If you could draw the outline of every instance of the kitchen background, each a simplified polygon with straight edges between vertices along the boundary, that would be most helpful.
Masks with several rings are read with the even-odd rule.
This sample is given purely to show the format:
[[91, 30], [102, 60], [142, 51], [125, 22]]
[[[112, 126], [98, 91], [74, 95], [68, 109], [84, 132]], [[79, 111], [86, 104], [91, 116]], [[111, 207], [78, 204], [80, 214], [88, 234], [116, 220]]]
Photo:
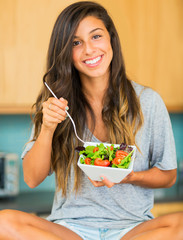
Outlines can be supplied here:
[[[20, 160], [20, 164], [19, 168], [20, 176], [19, 184], [20, 188], [20, 192], [29, 191], [43, 191], [47, 190], [54, 191], [55, 187], [54, 179], [54, 175], [48, 176], [46, 180], [41, 184], [37, 187], [31, 190], [25, 183], [23, 179], [22, 165], [21, 154], [26, 143], [29, 139], [31, 128], [31, 120], [29, 115], [22, 114], [20, 115], [0, 115], [0, 152], [15, 153], [17, 154]], [[177, 113], [175, 114], [170, 114], [175, 140], [176, 148], [177, 152], [178, 168], [178, 177], [175, 185], [169, 189], [159, 189], [155, 191], [156, 193], [155, 195], [156, 199], [166, 199], [168, 198], [174, 200], [181, 198], [183, 199], [183, 151], [182, 147], [183, 141], [183, 113]]]
[[[175, 185], [169, 189], [159, 189], [155, 190], [155, 199], [163, 201], [171, 200], [174, 201], [183, 201], [183, 100], [183, 17], [182, 13], [183, 9], [183, 0], [97, 0], [108, 10], [116, 25], [121, 41], [128, 76], [135, 81], [151, 87], [160, 93], [165, 103], [170, 114], [176, 144], [178, 167], [178, 177]], [[33, 192], [54, 191], [55, 187], [54, 179], [54, 175], [50, 176], [39, 186], [34, 189], [29, 189], [23, 179], [21, 154], [26, 143], [29, 139], [31, 124], [30, 114], [32, 105], [35, 101], [42, 84], [42, 76], [44, 73], [46, 56], [49, 40], [53, 25], [58, 15], [63, 8], [76, 1], [68, 0], [1, 0], [0, 3], [0, 152], [11, 153], [17, 153], [19, 161], [19, 185], [20, 193]]]

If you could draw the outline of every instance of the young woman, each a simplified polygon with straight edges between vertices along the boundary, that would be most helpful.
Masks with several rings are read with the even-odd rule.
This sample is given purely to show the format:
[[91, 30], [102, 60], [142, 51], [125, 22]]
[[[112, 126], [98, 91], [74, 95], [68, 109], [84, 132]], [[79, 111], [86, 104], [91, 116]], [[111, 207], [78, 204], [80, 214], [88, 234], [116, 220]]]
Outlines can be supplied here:
[[[27, 146], [23, 154], [23, 168], [25, 182], [32, 188], [37, 187], [50, 173], [55, 172], [56, 176], [57, 189], [51, 215], [46, 220], [23, 212], [8, 210], [0, 211], [0, 239], [40, 239], [61, 240], [72, 239], [76, 240], [83, 239], [87, 240], [106, 239], [110, 240], [145, 239], [183, 239], [183, 213], [177, 213], [164, 216], [154, 219], [150, 211], [153, 206], [153, 188], [169, 188], [176, 182], [176, 156], [173, 135], [167, 110], [160, 96], [150, 88], [146, 88], [128, 79], [126, 75], [118, 35], [113, 23], [106, 10], [99, 4], [92, 2], [77, 2], [67, 7], [58, 17], [53, 30], [48, 51], [47, 70], [44, 79], [59, 99], [54, 98], [44, 85], [36, 103], [36, 113], [34, 119], [34, 126], [31, 141]], [[138, 149], [134, 165], [134, 171], [130, 174], [119, 184], [115, 184], [109, 181], [105, 176], [101, 176], [101, 181], [91, 181], [77, 166], [78, 157], [74, 148], [81, 144], [76, 137], [70, 120], [66, 116], [65, 110], [69, 111], [75, 122], [78, 135], [86, 141], [135, 144]]]

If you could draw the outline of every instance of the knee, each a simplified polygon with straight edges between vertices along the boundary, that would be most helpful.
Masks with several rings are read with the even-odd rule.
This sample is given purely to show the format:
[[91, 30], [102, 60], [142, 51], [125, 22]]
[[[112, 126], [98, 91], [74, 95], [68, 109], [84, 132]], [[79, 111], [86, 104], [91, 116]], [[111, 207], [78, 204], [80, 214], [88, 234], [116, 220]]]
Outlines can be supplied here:
[[2, 229], [13, 228], [16, 224], [18, 221], [18, 215], [19, 215], [18, 211], [14, 210], [10, 210], [8, 209], [6, 210], [1, 210], [0, 213], [0, 229]]
[[180, 226], [180, 225], [175, 229], [176, 235], [176, 239], [181, 240], [183, 239], [183, 225]]
[[175, 224], [173, 228], [174, 229], [174, 233], [176, 237], [177, 240], [182, 240], [183, 238], [183, 212], [180, 212], [175, 214], [175, 218], [171, 220], [173, 221], [171, 222], [175, 221]]
[[180, 213], [179, 214], [179, 219], [177, 220], [179, 220], [177, 229], [179, 237], [181, 238], [179, 239], [183, 239], [183, 212], [182, 212]]
[[178, 212], [174, 214], [174, 219], [173, 217], [172, 222], [173, 222], [176, 224], [174, 225], [179, 227], [179, 226], [183, 227], [183, 212]]

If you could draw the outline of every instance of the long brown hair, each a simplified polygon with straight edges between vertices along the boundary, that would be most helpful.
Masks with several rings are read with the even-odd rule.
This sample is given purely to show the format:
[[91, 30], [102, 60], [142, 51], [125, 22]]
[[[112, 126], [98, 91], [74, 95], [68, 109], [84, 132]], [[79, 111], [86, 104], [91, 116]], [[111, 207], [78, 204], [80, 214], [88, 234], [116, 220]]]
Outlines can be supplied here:
[[[86, 123], [86, 107], [89, 111], [94, 123], [93, 130], [95, 127], [95, 116], [89, 103], [86, 99], [81, 89], [81, 83], [78, 72], [73, 65], [72, 60], [72, 50], [74, 35], [79, 24], [86, 16], [94, 16], [103, 21], [104, 24], [110, 35], [112, 50], [113, 48], [113, 57], [110, 68], [110, 73], [109, 86], [105, 94], [102, 115], [103, 120], [109, 131], [109, 142], [118, 144], [124, 142], [128, 144], [135, 144], [135, 136], [143, 122], [143, 118], [139, 101], [130, 80], [126, 76], [124, 63], [121, 51], [120, 41], [115, 27], [112, 20], [105, 9], [97, 3], [87, 1], [82, 2], [77, 2], [64, 9], [58, 17], [54, 26], [51, 37], [48, 51], [47, 62], [47, 71], [43, 78], [52, 89], [58, 98], [62, 97], [68, 100], [69, 104], [69, 112], [75, 122], [78, 134], [82, 139]], [[57, 126], [53, 137], [52, 146], [52, 156], [51, 161], [53, 170], [56, 174], [57, 185], [58, 189], [62, 189], [62, 193], [65, 197], [67, 190], [69, 177], [71, 172], [71, 166], [74, 166], [75, 180], [74, 190], [78, 190], [80, 185], [81, 173], [77, 166], [77, 156], [74, 151], [75, 147], [79, 145], [79, 142], [75, 136], [71, 121], [68, 119]], [[35, 104], [36, 106], [36, 113], [34, 119], [35, 128], [34, 139], [39, 135], [42, 122], [42, 103], [48, 99], [51, 95], [49, 91], [43, 86]]]

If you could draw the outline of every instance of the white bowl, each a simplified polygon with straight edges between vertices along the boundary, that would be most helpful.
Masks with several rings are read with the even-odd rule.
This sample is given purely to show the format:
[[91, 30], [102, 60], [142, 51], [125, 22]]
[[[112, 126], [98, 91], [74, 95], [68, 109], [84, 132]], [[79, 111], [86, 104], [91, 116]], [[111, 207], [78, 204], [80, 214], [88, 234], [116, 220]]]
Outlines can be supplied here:
[[[106, 167], [98, 166], [83, 164], [80, 163], [80, 159], [82, 156], [82, 155], [80, 156], [78, 161], [78, 165], [89, 178], [96, 181], [101, 181], [100, 176], [103, 175], [110, 181], [116, 183], [118, 183], [122, 181], [133, 169], [134, 160], [136, 152], [136, 147], [131, 145], [130, 145], [134, 150], [133, 155], [132, 153], [131, 161], [129, 165], [128, 169], [118, 168]], [[84, 147], [89, 146], [95, 146], [101, 143], [93, 142], [88, 142], [84, 144]], [[103, 143], [105, 147], [106, 146], [111, 146], [111, 144], [105, 143]], [[118, 147], [121, 145], [115, 144], [114, 143], [114, 147]]]

